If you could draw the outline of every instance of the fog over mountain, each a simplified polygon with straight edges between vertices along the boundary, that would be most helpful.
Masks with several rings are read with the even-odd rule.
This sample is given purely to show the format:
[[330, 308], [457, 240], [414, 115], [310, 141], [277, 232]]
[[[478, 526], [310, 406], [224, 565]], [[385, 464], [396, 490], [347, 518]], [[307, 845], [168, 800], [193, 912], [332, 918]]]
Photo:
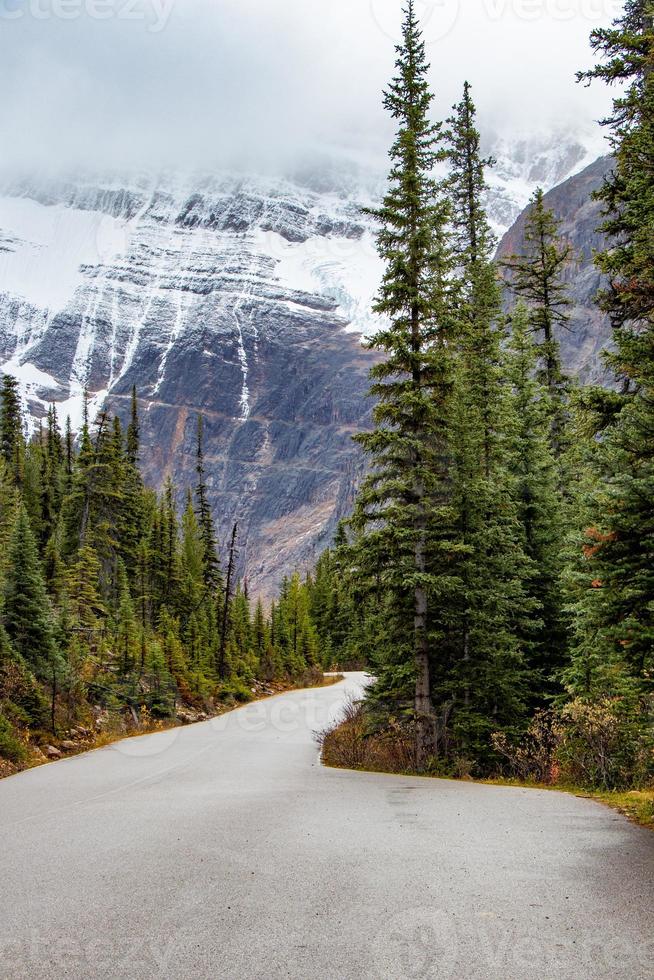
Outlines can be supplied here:
[[[379, 96], [391, 74], [400, 21], [399, 0], [77, 0], [0, 0], [0, 75], [3, 97], [0, 107], [0, 160], [19, 168], [123, 167], [236, 167], [259, 172], [274, 165], [294, 163], [310, 149], [337, 146], [361, 162], [383, 161], [392, 129]], [[594, 122], [609, 104], [607, 92], [577, 86], [573, 73], [589, 63], [588, 35], [593, 27], [609, 23], [618, 5], [614, 0], [432, 0], [420, 3], [437, 101], [433, 113], [443, 118], [458, 97], [465, 76], [473, 83], [484, 130], [500, 138], [540, 135], [561, 128], [575, 131], [581, 140], [602, 141]], [[550, 68], [553, 51], [558, 64], [554, 78]]]

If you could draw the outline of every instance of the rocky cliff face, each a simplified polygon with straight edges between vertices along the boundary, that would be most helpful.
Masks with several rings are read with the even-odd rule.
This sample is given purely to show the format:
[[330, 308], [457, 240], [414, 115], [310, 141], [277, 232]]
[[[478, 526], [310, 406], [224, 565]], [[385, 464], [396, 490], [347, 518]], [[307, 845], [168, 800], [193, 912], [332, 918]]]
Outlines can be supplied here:
[[[224, 542], [234, 519], [241, 523], [240, 569], [254, 590], [269, 595], [285, 571], [309, 565], [329, 541], [337, 520], [349, 511], [363, 463], [350, 437], [370, 423], [367, 373], [374, 356], [361, 345], [360, 334], [370, 333], [376, 323], [369, 309], [383, 271], [374, 247], [372, 228], [360, 209], [382, 193], [378, 178], [338, 168], [309, 171], [287, 180], [225, 176], [183, 178], [176, 175], [13, 182], [0, 187], [0, 365], [20, 379], [31, 418], [36, 421], [51, 400], [58, 402], [60, 415], [80, 424], [83, 390], [90, 390], [93, 409], [105, 402], [125, 415], [132, 384], [137, 386], [142, 406], [144, 466], [153, 485], [172, 474], [181, 487], [194, 482], [194, 441], [198, 413], [204, 416], [211, 499]], [[494, 179], [489, 205], [495, 227], [504, 230], [526, 200], [537, 179], [562, 176], [580, 160], [580, 147], [538, 156], [537, 175], [529, 152], [512, 164], [506, 151]], [[593, 243], [594, 206], [584, 204], [602, 165], [556, 190], [550, 200], [588, 256]], [[586, 322], [583, 335], [565, 347], [571, 364], [590, 372], [598, 340]], [[595, 278], [587, 263], [571, 271], [580, 300], [594, 292]], [[506, 252], [516, 246], [520, 220], [501, 245]]]
[[240, 563], [254, 590], [269, 591], [283, 572], [309, 562], [329, 540], [337, 519], [349, 510], [361, 463], [350, 437], [368, 423], [367, 374], [371, 361], [356, 331], [369, 328], [371, 300], [380, 274], [371, 232], [351, 191], [333, 185], [316, 189], [305, 183], [224, 178], [181, 183], [168, 179], [121, 184], [84, 182], [11, 186], [0, 203], [0, 356], [6, 370], [20, 377], [32, 417], [37, 418], [51, 399], [59, 402], [60, 415], [79, 421], [84, 388], [92, 393], [95, 408], [105, 401], [125, 412], [131, 386], [136, 384], [142, 403], [145, 470], [155, 485], [171, 472], [180, 486], [194, 483], [194, 432], [199, 412], [205, 417], [206, 451], [211, 498], [223, 541], [233, 520], [241, 522]]
[[[612, 157], [602, 157], [584, 170], [545, 194], [545, 202], [561, 222], [561, 234], [573, 247], [573, 258], [567, 269], [566, 276], [572, 301], [570, 329], [560, 331], [559, 337], [563, 361], [567, 371], [585, 383], [609, 383], [609, 378], [602, 361], [601, 352], [610, 344], [611, 334], [609, 320], [598, 310], [595, 299], [601, 286], [601, 277], [593, 263], [593, 254], [604, 247], [604, 240], [598, 229], [602, 222], [601, 206], [591, 198], [594, 191], [599, 188], [612, 167]], [[522, 251], [528, 211], [524, 211], [499, 243], [498, 258]]]

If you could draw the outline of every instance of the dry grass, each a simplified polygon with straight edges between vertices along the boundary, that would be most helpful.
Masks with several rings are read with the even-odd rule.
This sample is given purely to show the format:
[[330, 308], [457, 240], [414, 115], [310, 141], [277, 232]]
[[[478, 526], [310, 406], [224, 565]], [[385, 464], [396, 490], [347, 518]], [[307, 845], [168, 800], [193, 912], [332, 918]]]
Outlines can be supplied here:
[[622, 792], [595, 792], [589, 793], [581, 792], [576, 794], [596, 800], [618, 810], [634, 822], [649, 829], [654, 830], [654, 789]]
[[415, 768], [414, 737], [408, 726], [391, 725], [382, 731], [369, 732], [361, 702], [351, 699], [346, 703], [339, 725], [317, 734], [317, 740], [322, 750], [322, 760], [325, 765], [333, 767], [402, 774], [411, 772]]

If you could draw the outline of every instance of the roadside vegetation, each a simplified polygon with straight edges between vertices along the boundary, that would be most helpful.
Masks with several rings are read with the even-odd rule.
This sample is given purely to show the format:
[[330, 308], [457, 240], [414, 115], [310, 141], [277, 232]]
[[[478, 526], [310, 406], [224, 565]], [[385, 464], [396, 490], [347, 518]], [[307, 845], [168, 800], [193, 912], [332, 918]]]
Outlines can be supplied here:
[[[483, 780], [490, 784], [556, 790], [589, 797], [618, 810], [640, 825], [654, 829], [654, 787], [637, 790], [618, 788], [649, 782], [648, 773], [633, 768], [634, 759], [622, 770], [615, 768], [625, 756], [623, 748], [616, 750], [623, 734], [611, 713], [599, 715], [584, 708], [582, 721], [575, 711], [567, 717], [576, 719], [567, 726], [544, 712], [533, 721], [527, 737], [514, 746], [508, 746], [502, 736], [497, 738], [499, 754], [505, 758], [494, 775]], [[316, 735], [324, 764], [331, 767], [403, 775], [416, 774], [415, 757], [415, 735], [410, 725], [391, 719], [384, 730], [371, 728], [364, 702], [350, 701], [345, 707], [338, 725]], [[474, 760], [462, 758], [443, 760], [433, 758], [430, 765], [418, 774], [428, 777], [473, 780]], [[647, 766], [647, 760], [642, 755], [636, 761], [639, 767]]]
[[386, 318], [370, 344], [384, 355], [372, 372], [374, 428], [359, 439], [371, 467], [353, 512], [327, 560], [341, 569], [338, 586], [353, 614], [334, 638], [334, 659], [367, 657], [376, 681], [338, 729], [322, 737], [324, 760], [332, 765], [479, 779], [500, 778], [600, 792], [649, 821], [654, 776], [654, 117], [654, 11], [649, 0], [629, 0], [613, 29], [595, 31], [590, 42], [602, 61], [579, 80], [618, 83], [612, 116], [605, 122], [615, 159], [614, 170], [598, 195], [604, 207], [605, 251], [596, 257], [605, 282], [598, 302], [613, 323], [613, 347], [605, 356], [616, 383], [609, 389], [582, 386], [563, 371], [558, 338], [573, 329], [567, 287], [576, 260], [540, 190], [531, 203], [522, 250], [497, 267], [494, 241], [484, 211], [486, 172], [493, 162], [483, 158], [470, 85], [445, 123], [434, 123], [424, 44], [412, 1], [405, 6], [404, 35], [384, 104], [397, 124], [386, 197], [375, 214], [379, 222], [378, 249], [387, 266], [375, 309]]
[[201, 720], [237, 704], [293, 687], [319, 684], [332, 659], [330, 636], [323, 629], [332, 612], [325, 604], [325, 580], [287, 578], [269, 609], [250, 599], [246, 582], [237, 580], [238, 525], [234, 525], [224, 555], [220, 555], [205, 476], [202, 419], [198, 418], [195, 486], [184, 494], [168, 480], [159, 495], [144, 485], [139, 468], [140, 428], [136, 392], [127, 424], [103, 411], [93, 423], [86, 417], [76, 439], [68, 421], [62, 434], [54, 405], [36, 431], [28, 439], [16, 380], [5, 375], [0, 394], [0, 776], [125, 736]]

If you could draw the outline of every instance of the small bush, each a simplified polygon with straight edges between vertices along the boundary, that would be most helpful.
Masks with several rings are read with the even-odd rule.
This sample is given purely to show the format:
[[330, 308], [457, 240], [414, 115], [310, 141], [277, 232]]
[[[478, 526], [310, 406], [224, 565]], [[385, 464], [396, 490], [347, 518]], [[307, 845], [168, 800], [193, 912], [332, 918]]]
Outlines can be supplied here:
[[564, 734], [558, 752], [563, 778], [583, 787], [607, 789], [623, 789], [645, 785], [654, 775], [654, 739], [651, 727], [630, 701], [622, 698], [607, 698], [591, 703], [578, 699], [565, 706], [561, 713]]
[[577, 699], [564, 706], [560, 711], [540, 711], [533, 719], [525, 736], [519, 742], [511, 742], [503, 732], [493, 735], [493, 747], [508, 763], [509, 774], [521, 780], [550, 784], [560, 782], [590, 789], [618, 790], [648, 785], [654, 777], [654, 736], [651, 725], [637, 706], [625, 698], [606, 698], [593, 702]]
[[322, 750], [324, 764], [336, 767], [394, 773], [410, 772], [415, 766], [414, 735], [411, 725], [390, 721], [383, 730], [370, 730], [364, 706], [361, 702], [350, 700], [345, 707], [339, 723], [333, 728], [317, 734], [317, 739]]
[[324, 682], [324, 673], [322, 669], [316, 666], [312, 666], [306, 668], [299, 676], [296, 680], [298, 687], [307, 688], [321, 686]]
[[26, 747], [17, 736], [12, 726], [6, 717], [0, 714], [0, 757], [8, 760], [14, 763], [20, 763], [26, 760], [28, 755]]
[[0, 701], [11, 702], [15, 710], [21, 712], [31, 726], [39, 727], [47, 724], [50, 709], [48, 701], [41, 690], [34, 677], [23, 662], [16, 656], [14, 659], [7, 659], [0, 664]]
[[253, 694], [251, 689], [241, 678], [232, 678], [221, 685], [219, 696], [220, 700], [228, 703], [232, 702], [247, 703], [253, 699]]
[[532, 781], [545, 784], [555, 783], [559, 776], [558, 753], [563, 735], [563, 727], [555, 712], [542, 710], [535, 714], [524, 737], [517, 743], [510, 740], [506, 733], [495, 733], [492, 737], [493, 748], [508, 763], [509, 775], [523, 781]]

